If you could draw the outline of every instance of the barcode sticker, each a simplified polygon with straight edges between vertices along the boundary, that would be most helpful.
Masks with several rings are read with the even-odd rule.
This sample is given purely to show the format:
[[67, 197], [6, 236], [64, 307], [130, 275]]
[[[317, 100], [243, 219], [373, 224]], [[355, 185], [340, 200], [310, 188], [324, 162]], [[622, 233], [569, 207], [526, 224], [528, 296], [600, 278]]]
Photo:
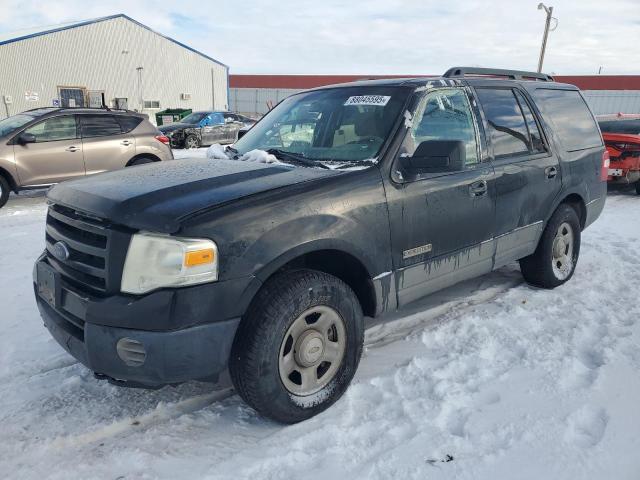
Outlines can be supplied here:
[[344, 104], [344, 106], [355, 105], [385, 106], [391, 98], [390, 96], [374, 95], [364, 95], [360, 96], [352, 96], [348, 98]]

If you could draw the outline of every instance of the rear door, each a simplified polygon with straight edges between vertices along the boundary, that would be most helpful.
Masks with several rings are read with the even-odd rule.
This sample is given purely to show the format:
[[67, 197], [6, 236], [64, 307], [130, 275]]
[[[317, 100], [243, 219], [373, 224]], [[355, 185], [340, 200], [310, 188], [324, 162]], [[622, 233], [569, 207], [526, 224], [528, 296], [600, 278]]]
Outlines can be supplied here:
[[399, 304], [402, 305], [462, 280], [488, 272], [492, 269], [495, 204], [494, 176], [491, 164], [482, 161], [479, 134], [467, 90], [462, 88], [444, 88], [428, 92], [419, 102], [396, 161], [397, 166], [402, 156], [412, 156], [421, 142], [436, 140], [463, 141], [466, 148], [464, 166], [452, 171], [447, 168], [422, 174], [416, 179], [401, 174], [387, 191], [393, 248], [394, 262], [399, 272], [397, 285]]
[[105, 114], [84, 114], [79, 115], [84, 157], [87, 175], [113, 170], [125, 167], [129, 160], [135, 156], [136, 149], [134, 136], [129, 133], [124, 133], [120, 124], [113, 115]]
[[558, 157], [553, 153], [544, 134], [540, 121], [531, 107], [532, 103], [518, 87], [476, 87], [476, 94], [484, 114], [485, 125], [496, 176], [496, 251], [495, 268], [528, 255], [534, 251], [545, 221], [562, 186], [561, 174]]
[[243, 125], [243, 122], [239, 119], [237, 115], [230, 113], [224, 114], [226, 128], [225, 132], [226, 136], [225, 140], [231, 143], [235, 142], [237, 137], [238, 132]]
[[535, 89], [532, 93], [534, 99], [541, 112], [544, 119], [553, 127], [558, 151], [561, 156], [561, 162], [563, 177], [563, 189], [570, 191], [577, 191], [582, 195], [587, 205], [606, 196], [606, 182], [601, 179], [604, 145], [599, 129], [593, 115], [579, 90], [575, 89], [546, 88], [542, 87]]
[[35, 142], [22, 145], [16, 143], [13, 148], [20, 183], [24, 186], [46, 185], [85, 175], [85, 165], [83, 160], [82, 143], [78, 136], [76, 119], [75, 115], [62, 115], [48, 118], [26, 129], [23, 133], [34, 134]]
[[222, 114], [218, 112], [210, 113], [203, 122], [205, 124], [202, 128], [202, 145], [210, 145], [216, 143], [224, 143], [226, 136], [224, 120]]

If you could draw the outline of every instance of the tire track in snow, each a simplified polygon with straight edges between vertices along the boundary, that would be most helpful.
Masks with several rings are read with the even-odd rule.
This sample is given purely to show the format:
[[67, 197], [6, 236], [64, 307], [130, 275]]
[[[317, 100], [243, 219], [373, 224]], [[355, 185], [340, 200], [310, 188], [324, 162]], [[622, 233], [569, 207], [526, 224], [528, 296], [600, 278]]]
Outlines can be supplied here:
[[[365, 348], [377, 349], [403, 339], [410, 335], [423, 330], [433, 324], [441, 324], [456, 319], [475, 306], [489, 302], [505, 292], [521, 284], [523, 280], [509, 273], [504, 279], [491, 278], [473, 282], [476, 286], [470, 296], [464, 296], [442, 303], [436, 302], [437, 294], [430, 299], [437, 304], [422, 310], [418, 307], [409, 308], [408, 312], [396, 313], [389, 319], [368, 329], [365, 336]], [[124, 418], [108, 425], [76, 435], [58, 437], [42, 446], [46, 449], [50, 448], [57, 450], [80, 447], [99, 442], [122, 435], [134, 434], [209, 407], [236, 395], [232, 387], [206, 394], [193, 396], [172, 404], [161, 404], [153, 410], [143, 415]], [[469, 287], [466, 283], [461, 286], [452, 288], [466, 291]], [[486, 283], [491, 283], [491, 287], [483, 288]], [[499, 277], [506, 274], [497, 273], [493, 275]]]

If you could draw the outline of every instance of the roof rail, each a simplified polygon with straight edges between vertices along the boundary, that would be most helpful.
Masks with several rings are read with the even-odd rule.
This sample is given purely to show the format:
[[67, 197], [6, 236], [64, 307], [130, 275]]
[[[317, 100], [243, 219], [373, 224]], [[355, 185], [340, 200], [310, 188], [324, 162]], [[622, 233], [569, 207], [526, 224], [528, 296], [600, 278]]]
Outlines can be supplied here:
[[550, 75], [542, 73], [525, 71], [502, 69], [471, 67], [452, 67], [446, 71], [443, 77], [447, 78], [462, 77], [469, 75], [505, 77], [515, 80], [529, 80], [550, 81], [554, 81], [553, 77]]

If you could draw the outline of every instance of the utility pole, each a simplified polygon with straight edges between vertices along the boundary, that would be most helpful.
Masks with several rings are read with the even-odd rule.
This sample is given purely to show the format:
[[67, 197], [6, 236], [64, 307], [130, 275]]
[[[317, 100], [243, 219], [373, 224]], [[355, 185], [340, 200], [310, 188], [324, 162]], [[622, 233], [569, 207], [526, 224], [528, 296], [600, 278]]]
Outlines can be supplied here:
[[136, 68], [136, 69], [138, 76], [138, 92], [139, 96], [140, 112], [142, 112], [144, 108], [143, 90], [142, 79], [143, 67], [141, 66]]
[[549, 31], [553, 31], [557, 26], [557, 18], [556, 21], [556, 25], [550, 30], [550, 24], [552, 19], [553, 7], [546, 7], [543, 3], [539, 3], [538, 10], [544, 9], [546, 13], [546, 17], [545, 28], [542, 43], [538, 66], [538, 72], [539, 74], [542, 70], [548, 35]]

